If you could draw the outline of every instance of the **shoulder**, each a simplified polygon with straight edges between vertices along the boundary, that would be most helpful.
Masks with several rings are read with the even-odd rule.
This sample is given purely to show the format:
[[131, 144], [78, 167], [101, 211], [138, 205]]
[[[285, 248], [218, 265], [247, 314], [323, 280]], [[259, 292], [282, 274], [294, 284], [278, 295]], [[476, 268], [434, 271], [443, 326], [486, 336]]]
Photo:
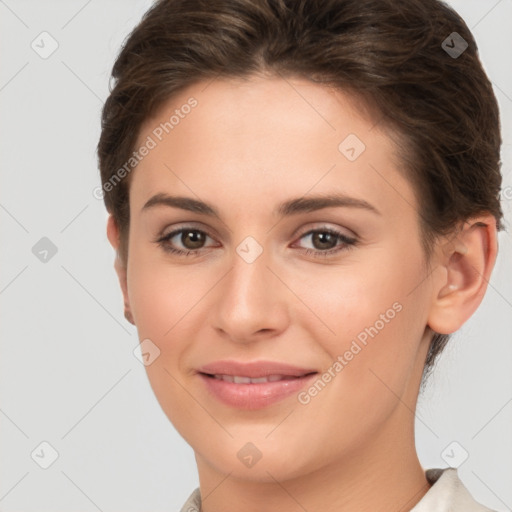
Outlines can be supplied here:
[[476, 501], [471, 495], [460, 479], [456, 468], [433, 468], [426, 470], [425, 474], [427, 479], [432, 486], [420, 501], [410, 512], [495, 512]]
[[179, 512], [200, 512], [201, 508], [201, 500], [200, 489], [196, 488], [189, 497]]

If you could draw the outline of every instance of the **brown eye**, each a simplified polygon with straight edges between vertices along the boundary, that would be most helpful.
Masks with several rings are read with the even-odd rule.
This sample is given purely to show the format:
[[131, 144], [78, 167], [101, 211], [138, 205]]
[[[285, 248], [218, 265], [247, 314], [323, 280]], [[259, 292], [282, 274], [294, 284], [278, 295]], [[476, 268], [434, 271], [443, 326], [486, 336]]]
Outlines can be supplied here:
[[203, 249], [209, 248], [206, 244], [208, 238], [213, 240], [208, 234], [198, 229], [190, 227], [185, 227], [171, 232], [155, 240], [156, 243], [161, 246], [164, 251], [180, 256], [199, 256]]
[[181, 242], [186, 249], [193, 250], [201, 248], [205, 242], [206, 238], [205, 233], [197, 230], [185, 230], [187, 231], [182, 231], [181, 236]]
[[333, 256], [342, 251], [345, 251], [353, 247], [357, 244], [357, 239], [346, 235], [342, 232], [329, 228], [319, 228], [308, 231], [300, 237], [300, 240], [304, 240], [309, 247], [301, 247], [302, 251], [307, 255], [322, 257]]
[[336, 246], [337, 242], [338, 236], [330, 232], [326, 231], [318, 231], [313, 233], [311, 238], [314, 248], [321, 250], [330, 249]]

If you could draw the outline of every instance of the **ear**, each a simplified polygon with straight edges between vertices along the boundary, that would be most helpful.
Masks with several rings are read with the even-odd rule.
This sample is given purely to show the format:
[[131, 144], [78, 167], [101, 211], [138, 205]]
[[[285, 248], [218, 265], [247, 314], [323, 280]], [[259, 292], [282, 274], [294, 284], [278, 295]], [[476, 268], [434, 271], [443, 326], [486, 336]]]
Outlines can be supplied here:
[[125, 317], [130, 323], [135, 324], [131, 310], [127, 288], [127, 263], [122, 261], [119, 251], [120, 238], [119, 235], [119, 228], [113, 216], [110, 214], [107, 223], [107, 237], [116, 252], [114, 267], [119, 279], [124, 301], [124, 313]]
[[433, 301], [429, 315], [428, 322], [429, 327], [439, 334], [451, 334], [460, 328], [470, 317], [480, 304], [484, 296], [496, 258], [497, 250], [497, 237], [496, 220], [493, 215], [488, 214], [469, 219], [451, 239], [443, 243], [441, 250], [442, 255], [437, 262], [439, 267], [437, 274], [441, 277], [435, 281]]

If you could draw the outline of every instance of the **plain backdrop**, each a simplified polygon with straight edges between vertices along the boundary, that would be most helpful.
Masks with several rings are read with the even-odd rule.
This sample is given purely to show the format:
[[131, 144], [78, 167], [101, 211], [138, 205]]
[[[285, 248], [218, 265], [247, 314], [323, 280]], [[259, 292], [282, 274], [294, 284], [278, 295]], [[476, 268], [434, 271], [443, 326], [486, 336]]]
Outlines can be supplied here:
[[[52, 1], [0, 0], [0, 162], [1, 176], [0, 199], [1, 250], [0, 273], [1, 340], [0, 379], [1, 402], [0, 505], [1, 512], [116, 511], [178, 511], [198, 482], [193, 452], [174, 429], [156, 402], [142, 363], [133, 355], [138, 343], [136, 329], [124, 319], [121, 295], [113, 268], [114, 253], [106, 237], [106, 210], [92, 192], [100, 183], [95, 151], [100, 131], [100, 109], [107, 96], [110, 70], [122, 42], [150, 5], [150, 1], [92, 0]], [[416, 417], [418, 454], [424, 468], [457, 465], [462, 480], [476, 499], [499, 511], [512, 510], [512, 246], [510, 223], [512, 211], [512, 0], [452, 0], [452, 4], [472, 29], [501, 108], [503, 135], [504, 207], [507, 231], [499, 234], [500, 254], [485, 300], [476, 314], [451, 341], [420, 400]]]

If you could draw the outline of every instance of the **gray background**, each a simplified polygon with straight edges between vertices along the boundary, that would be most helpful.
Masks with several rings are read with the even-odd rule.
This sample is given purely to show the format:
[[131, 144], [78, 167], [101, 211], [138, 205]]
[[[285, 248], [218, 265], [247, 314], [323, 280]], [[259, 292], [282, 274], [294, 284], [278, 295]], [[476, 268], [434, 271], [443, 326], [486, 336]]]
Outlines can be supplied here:
[[[124, 320], [121, 295], [113, 268], [114, 254], [105, 236], [106, 212], [102, 202], [94, 198], [92, 190], [100, 184], [95, 157], [101, 104], [107, 98], [109, 73], [121, 42], [150, 5], [150, 1], [56, 1], [0, 0], [0, 88], [1, 158], [0, 216], [2, 243], [0, 267], [1, 337], [0, 381], [1, 395], [0, 511], [177, 511], [198, 483], [192, 449], [179, 436], [161, 410], [151, 389], [143, 366], [133, 354], [138, 342], [136, 328]], [[512, 205], [512, 0], [452, 0], [452, 4], [472, 27], [501, 108], [503, 129], [504, 208], [509, 232], [500, 234], [500, 254], [485, 300], [476, 314], [451, 341], [419, 403], [416, 420], [418, 457], [425, 468], [458, 465], [462, 480], [476, 499], [499, 511], [512, 510], [512, 243], [510, 224]], [[46, 30], [59, 45], [56, 51], [44, 60], [30, 45], [45, 37], [44, 51], [51, 49], [52, 40], [39, 34]], [[39, 445], [46, 440], [59, 455], [47, 470], [39, 465], [51, 462], [51, 448]]]

